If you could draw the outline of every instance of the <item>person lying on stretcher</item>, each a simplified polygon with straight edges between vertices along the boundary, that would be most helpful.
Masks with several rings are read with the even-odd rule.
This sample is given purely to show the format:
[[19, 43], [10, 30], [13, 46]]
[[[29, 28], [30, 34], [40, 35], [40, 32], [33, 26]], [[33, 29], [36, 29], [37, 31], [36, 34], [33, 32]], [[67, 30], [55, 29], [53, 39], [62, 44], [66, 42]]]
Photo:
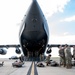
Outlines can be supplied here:
[[14, 61], [16, 62], [12, 63], [12, 66], [15, 67], [23, 67], [21, 66], [25, 63], [20, 61]]

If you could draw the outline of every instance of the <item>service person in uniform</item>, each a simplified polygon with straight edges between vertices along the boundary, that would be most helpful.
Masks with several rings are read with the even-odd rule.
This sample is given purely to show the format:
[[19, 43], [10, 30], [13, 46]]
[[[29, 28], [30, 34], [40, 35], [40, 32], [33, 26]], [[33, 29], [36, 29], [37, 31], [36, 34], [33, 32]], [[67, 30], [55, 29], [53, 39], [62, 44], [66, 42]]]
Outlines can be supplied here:
[[65, 58], [64, 47], [63, 49], [62, 45], [60, 45], [58, 46], [59, 50], [60, 62], [60, 66], [64, 66], [65, 68], [66, 63]]
[[66, 62], [66, 67], [67, 69], [72, 68], [72, 57], [71, 50], [70, 46], [66, 44], [65, 47], [65, 52], [64, 50], [65, 54]]
[[46, 58], [46, 65], [47, 67], [50, 63], [51, 54], [50, 56], [49, 54]]
[[74, 64], [75, 66], [75, 46], [73, 46], [73, 54]]

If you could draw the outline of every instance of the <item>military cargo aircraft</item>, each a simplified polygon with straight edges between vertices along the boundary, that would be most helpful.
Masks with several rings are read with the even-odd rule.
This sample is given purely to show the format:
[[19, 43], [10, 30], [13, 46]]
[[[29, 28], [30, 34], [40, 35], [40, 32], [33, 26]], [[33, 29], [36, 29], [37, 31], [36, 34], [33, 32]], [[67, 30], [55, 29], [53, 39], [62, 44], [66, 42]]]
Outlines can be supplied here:
[[25, 16], [24, 17], [23, 21], [22, 22], [19, 34], [19, 38], [20, 44], [16, 45], [17, 44], [11, 45], [13, 44], [9, 45], [0, 45], [0, 48], [1, 48], [3, 49], [0, 49], [0, 53], [1, 54], [6, 54], [6, 52], [3, 48], [6, 47], [6, 48], [15, 47], [16, 49], [16, 53], [20, 54], [21, 52], [19, 48], [21, 47], [23, 52], [25, 56], [29, 56], [27, 55], [31, 56], [32, 55], [34, 57], [38, 56], [43, 53], [45, 52], [47, 46], [48, 47], [50, 48], [51, 47], [55, 47], [59, 46], [55, 44], [56, 45], [48, 45], [49, 35], [49, 31], [47, 21], [45, 18], [45, 17], [37, 1], [38, 0], [32, 0], [32, 2]]

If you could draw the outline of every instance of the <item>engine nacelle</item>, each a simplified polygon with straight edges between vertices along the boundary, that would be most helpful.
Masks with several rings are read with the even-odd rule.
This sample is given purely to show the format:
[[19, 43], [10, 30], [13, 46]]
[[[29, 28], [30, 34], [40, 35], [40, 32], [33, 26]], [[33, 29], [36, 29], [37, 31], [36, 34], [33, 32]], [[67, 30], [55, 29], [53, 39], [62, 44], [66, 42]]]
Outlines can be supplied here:
[[17, 47], [15, 51], [17, 54], [21, 54], [21, 50], [18, 48]]
[[2, 47], [0, 50], [0, 54], [3, 55], [4, 55], [8, 52], [4, 49]]
[[50, 54], [52, 52], [51, 48], [48, 48], [46, 52], [48, 54]]

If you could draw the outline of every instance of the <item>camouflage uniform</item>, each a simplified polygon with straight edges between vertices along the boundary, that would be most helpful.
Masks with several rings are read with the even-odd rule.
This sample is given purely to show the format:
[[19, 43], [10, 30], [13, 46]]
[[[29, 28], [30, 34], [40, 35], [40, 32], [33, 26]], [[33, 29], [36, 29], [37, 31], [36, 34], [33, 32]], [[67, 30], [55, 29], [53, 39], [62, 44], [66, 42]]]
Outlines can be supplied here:
[[19, 58], [22, 63], [24, 60], [24, 56], [22, 54]]
[[46, 58], [46, 63], [47, 67], [49, 63], [50, 65], [50, 59], [51, 55], [48, 55]]
[[64, 52], [65, 52], [66, 64], [66, 68], [71, 68], [72, 66], [72, 60], [71, 62], [72, 58], [71, 49], [68, 45], [68, 47], [66, 47]]
[[75, 61], [75, 49], [73, 49], [73, 57]]
[[59, 51], [60, 61], [60, 67], [61, 65], [65, 66], [65, 58], [64, 49], [60, 49]]
[[73, 52], [74, 64], [75, 66], [75, 47], [74, 45], [73, 49], [74, 47]]

